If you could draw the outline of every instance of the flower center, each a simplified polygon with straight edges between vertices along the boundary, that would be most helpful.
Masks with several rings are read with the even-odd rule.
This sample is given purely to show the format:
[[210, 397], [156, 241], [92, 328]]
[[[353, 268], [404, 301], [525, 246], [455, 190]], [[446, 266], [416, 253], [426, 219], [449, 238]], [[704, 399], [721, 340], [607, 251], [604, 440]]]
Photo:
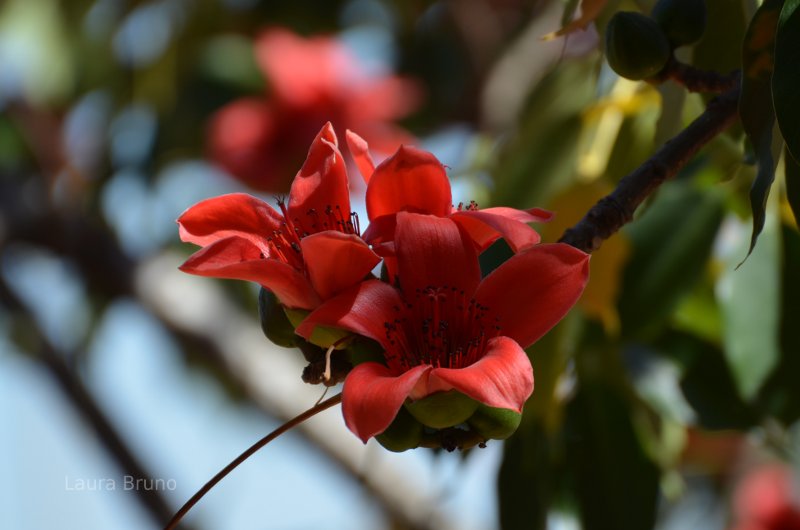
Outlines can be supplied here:
[[285, 219], [285, 225], [300, 238], [323, 231], [332, 230], [348, 234], [360, 235], [360, 225], [358, 216], [356, 212], [349, 212], [345, 215], [340, 205], [327, 205], [323, 212], [311, 207], [304, 215], [291, 218], [283, 200], [279, 200], [278, 204]]
[[290, 218], [284, 199], [278, 199], [278, 203], [284, 218], [280, 228], [272, 232], [267, 238], [267, 248], [269, 256], [282, 261], [299, 270], [303, 268], [303, 262], [300, 244], [302, 238], [315, 233], [328, 230], [333, 230], [348, 234], [354, 234], [360, 236], [360, 225], [357, 213], [350, 211], [346, 219], [339, 205], [334, 206], [328, 205], [322, 214], [313, 208], [307, 211], [304, 218], [298, 217]]
[[499, 335], [501, 330], [496, 317], [492, 318], [489, 308], [467, 298], [463, 290], [448, 286], [436, 287], [430, 286], [424, 289], [417, 290], [412, 301], [406, 297], [405, 307], [394, 307], [397, 317], [391, 322], [384, 323], [387, 339], [390, 345], [385, 354], [388, 366], [399, 371], [405, 371], [414, 366], [423, 364], [447, 368], [461, 368], [471, 365], [485, 355], [487, 341]]

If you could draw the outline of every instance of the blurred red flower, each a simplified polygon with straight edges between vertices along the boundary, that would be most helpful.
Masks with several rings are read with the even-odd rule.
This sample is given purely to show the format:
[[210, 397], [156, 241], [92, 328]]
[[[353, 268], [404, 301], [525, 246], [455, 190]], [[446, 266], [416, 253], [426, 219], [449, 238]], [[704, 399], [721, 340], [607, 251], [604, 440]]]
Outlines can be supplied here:
[[792, 476], [791, 468], [777, 464], [773, 464], [759, 468], [747, 474], [738, 485], [734, 497], [734, 512], [736, 524], [731, 530], [800, 530], [800, 508], [798, 504], [798, 492]]
[[361, 238], [357, 217], [350, 212], [349, 188], [346, 170], [333, 127], [328, 122], [312, 142], [305, 162], [293, 181], [287, 204], [280, 203], [281, 213], [260, 199], [241, 193], [225, 195], [205, 200], [189, 208], [178, 220], [181, 240], [203, 246], [180, 267], [184, 272], [204, 276], [254, 281], [275, 293], [281, 303], [291, 308], [314, 309], [324, 300], [361, 281], [381, 260]]
[[348, 128], [360, 131], [379, 152], [390, 153], [398, 144], [410, 141], [412, 137], [392, 121], [407, 115], [417, 107], [421, 98], [419, 86], [410, 80], [388, 75], [368, 75], [363, 66], [341, 43], [330, 37], [303, 38], [285, 29], [275, 28], [264, 31], [255, 41], [256, 60], [271, 89], [269, 97], [236, 100], [221, 108], [212, 118], [209, 128], [209, 148], [211, 158], [231, 174], [256, 190], [282, 192], [288, 189], [294, 171], [321, 124], [330, 121], [342, 132]]
[[317, 325], [341, 328], [376, 340], [383, 347], [385, 363], [367, 362], [358, 365], [346, 377], [343, 394], [343, 413], [347, 426], [364, 442], [388, 428], [407, 398], [417, 400], [438, 392], [455, 390], [487, 406], [520, 411], [533, 389], [533, 371], [529, 360], [522, 348], [532, 344], [560, 320], [580, 296], [588, 277], [588, 255], [570, 246], [557, 244], [535, 246], [514, 256], [482, 280], [477, 258], [477, 250], [465, 228], [452, 219], [402, 211], [396, 214], [395, 238], [398, 288], [377, 280], [369, 280], [327, 301], [309, 315], [297, 329], [298, 334], [309, 337]]

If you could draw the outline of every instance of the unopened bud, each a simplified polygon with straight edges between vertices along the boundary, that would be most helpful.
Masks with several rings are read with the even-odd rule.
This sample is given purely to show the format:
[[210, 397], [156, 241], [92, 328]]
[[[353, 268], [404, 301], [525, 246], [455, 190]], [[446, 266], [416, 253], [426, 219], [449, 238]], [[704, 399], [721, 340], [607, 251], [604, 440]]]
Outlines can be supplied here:
[[640, 80], [653, 77], [661, 71], [667, 63], [671, 54], [671, 49], [667, 38], [662, 30], [654, 20], [640, 13], [634, 12], [618, 12], [609, 21], [606, 31], [606, 54], [609, 65], [620, 76], [633, 80]]
[[705, 0], [659, 0], [653, 8], [651, 16], [661, 27], [673, 47], [677, 47], [697, 42], [702, 36], [705, 30], [707, 13]]

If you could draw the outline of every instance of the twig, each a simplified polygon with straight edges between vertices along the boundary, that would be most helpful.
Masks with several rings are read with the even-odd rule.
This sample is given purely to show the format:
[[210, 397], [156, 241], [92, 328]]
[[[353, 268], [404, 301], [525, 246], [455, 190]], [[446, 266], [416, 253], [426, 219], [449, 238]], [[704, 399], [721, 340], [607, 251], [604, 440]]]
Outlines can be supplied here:
[[286, 422], [255, 443], [220, 471], [201, 488], [178, 510], [163, 530], [173, 530], [181, 520], [201, 498], [226, 476], [237, 467], [260, 449], [276, 438], [299, 424], [321, 412], [340, 403], [342, 395], [340, 393], [318, 404]]
[[679, 61], [672, 56], [663, 70], [655, 77], [654, 82], [662, 82], [670, 79], [683, 86], [691, 92], [718, 93], [728, 92], [738, 87], [740, 80], [740, 72], [736, 71], [726, 74], [699, 69], [691, 65]]
[[599, 248], [602, 242], [618, 231], [624, 225], [632, 220], [637, 207], [666, 180], [672, 177], [693, 158], [696, 153], [713, 138], [733, 124], [737, 117], [737, 107], [740, 90], [737, 86], [711, 101], [706, 110], [678, 135], [666, 143], [648, 160], [632, 172], [621, 179], [614, 191], [596, 203], [577, 224], [565, 231], [560, 241], [589, 253]]

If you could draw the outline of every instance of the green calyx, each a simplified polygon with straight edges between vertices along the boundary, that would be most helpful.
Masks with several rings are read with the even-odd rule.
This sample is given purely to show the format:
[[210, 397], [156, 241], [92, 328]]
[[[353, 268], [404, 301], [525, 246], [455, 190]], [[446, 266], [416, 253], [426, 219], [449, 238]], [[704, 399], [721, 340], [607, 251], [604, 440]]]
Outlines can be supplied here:
[[517, 429], [521, 423], [522, 414], [510, 409], [496, 408], [480, 404], [473, 415], [469, 418], [468, 423], [471, 429], [475, 431], [487, 439], [505, 439], [511, 436]]
[[258, 301], [259, 313], [262, 330], [266, 337], [273, 343], [279, 346], [291, 348], [295, 347], [299, 338], [295, 333], [295, 327], [290, 321], [286, 314], [282, 305], [276, 296], [271, 291], [267, 290], [262, 287], [259, 292]]
[[[336, 328], [316, 326], [307, 341], [315, 345], [326, 349], [333, 346], [337, 349], [342, 349], [347, 346], [348, 340], [343, 340], [351, 336], [350, 332]], [[310, 311], [299, 309], [295, 309], [284, 307], [285, 314], [294, 329], [300, 325], [305, 318], [309, 315]]]
[[422, 424], [433, 429], [442, 429], [455, 426], [466, 422], [478, 407], [478, 402], [467, 396], [455, 390], [443, 392], [438, 392], [415, 401], [406, 402], [405, 408]]
[[654, 77], [665, 67], [671, 55], [671, 49], [668, 39], [656, 21], [640, 13], [634, 12], [618, 12], [610, 19], [606, 31], [606, 54], [609, 65], [620, 76], [633, 80], [640, 80]]
[[393, 452], [401, 452], [418, 447], [423, 437], [423, 425], [412, 416], [405, 408], [401, 408], [396, 417], [387, 429], [382, 433], [374, 438], [386, 449]]
[[706, 25], [707, 12], [705, 0], [659, 0], [654, 7], [651, 14], [652, 18], [659, 24], [673, 47], [677, 47], [697, 42], [703, 35]]

